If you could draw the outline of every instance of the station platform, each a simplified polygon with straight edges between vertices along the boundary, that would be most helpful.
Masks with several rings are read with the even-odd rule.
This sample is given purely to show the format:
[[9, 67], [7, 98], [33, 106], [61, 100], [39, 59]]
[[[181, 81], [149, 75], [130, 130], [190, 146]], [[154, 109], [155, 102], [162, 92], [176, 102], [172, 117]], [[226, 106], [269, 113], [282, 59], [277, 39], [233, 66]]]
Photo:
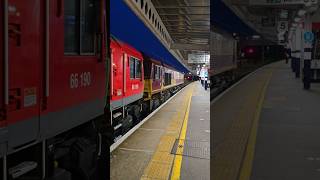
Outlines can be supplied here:
[[320, 136], [320, 112], [318, 109], [320, 106], [320, 84], [312, 84], [311, 90], [307, 91], [303, 89], [302, 79], [296, 79], [290, 68], [290, 64], [280, 61], [261, 68], [244, 79], [211, 102], [211, 123], [213, 123], [213, 155], [211, 159], [212, 166], [211, 179], [228, 180], [299, 180], [303, 179], [314, 180], [320, 179], [320, 143], [317, 141]]
[[200, 82], [193, 82], [185, 87], [181, 90], [151, 117], [144, 123], [130, 136], [111, 153], [110, 167], [112, 180], [161, 179], [165, 180], [170, 179], [182, 179], [191, 180], [195, 179], [210, 180], [210, 97], [210, 90], [205, 91]]

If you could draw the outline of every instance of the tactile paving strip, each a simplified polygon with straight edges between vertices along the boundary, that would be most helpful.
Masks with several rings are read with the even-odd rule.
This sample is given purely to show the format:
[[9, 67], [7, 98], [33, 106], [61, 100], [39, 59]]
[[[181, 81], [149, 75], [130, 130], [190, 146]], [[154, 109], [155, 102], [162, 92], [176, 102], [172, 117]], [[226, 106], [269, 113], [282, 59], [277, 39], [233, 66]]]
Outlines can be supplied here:
[[[161, 138], [157, 148], [143, 174], [140, 180], [149, 180], [153, 179], [158, 180], [168, 180], [170, 177], [171, 170], [174, 160], [174, 156], [171, 152], [172, 148], [174, 145], [176, 139], [179, 138], [180, 131], [184, 121], [184, 116], [187, 110], [188, 104], [188, 98], [182, 98], [181, 102], [176, 102], [179, 106], [177, 104], [176, 112], [173, 116], [166, 130]], [[191, 97], [193, 92], [193, 87], [195, 86], [190, 86], [185, 93], [187, 97]]]
[[[171, 151], [171, 154], [179, 155], [197, 158], [206, 159], [210, 159], [210, 142], [202, 141], [188, 140], [176, 139], [173, 147]], [[178, 150], [178, 148], [183, 148], [183, 150], [183, 152]], [[183, 146], [183, 147], [181, 145], [179, 146], [178, 147], [179, 143], [184, 145]]]

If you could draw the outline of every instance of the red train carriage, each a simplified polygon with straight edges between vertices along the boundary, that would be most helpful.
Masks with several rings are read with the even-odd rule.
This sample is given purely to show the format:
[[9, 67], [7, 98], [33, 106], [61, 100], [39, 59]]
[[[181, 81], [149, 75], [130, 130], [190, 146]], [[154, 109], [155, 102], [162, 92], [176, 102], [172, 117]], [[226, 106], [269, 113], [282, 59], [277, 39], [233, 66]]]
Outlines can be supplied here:
[[[94, 133], [84, 133], [88, 131], [97, 130], [93, 124], [95, 118], [101, 117], [104, 113], [106, 89], [105, 85], [107, 79], [105, 69], [106, 29], [105, 0], [65, 0], [53, 1], [31, 0], [26, 1], [14, 0], [5, 0], [0, 3], [1, 24], [0, 49], [1, 62], [0, 66], [1, 70], [0, 77], [0, 156], [3, 162], [1, 179], [10, 179], [17, 176], [40, 177], [48, 177], [57, 178], [57, 171], [67, 177], [71, 174], [74, 179], [93, 179], [97, 163], [90, 164], [86, 159], [92, 162], [97, 162], [100, 144], [96, 139], [98, 135]], [[7, 171], [14, 169], [20, 171]]]
[[164, 90], [168, 89], [172, 87], [180, 85], [180, 84], [184, 83], [184, 75], [181, 73], [168, 66], [164, 66]]
[[163, 68], [161, 62], [155, 60], [146, 56], [144, 56], [144, 69], [145, 73], [144, 80], [145, 85], [144, 89], [145, 95], [145, 99], [151, 99], [152, 95], [153, 95], [161, 91], [162, 89], [163, 75]]
[[139, 52], [139, 51], [128, 45], [115, 39], [111, 39], [111, 60], [112, 64], [111, 71], [111, 76], [110, 107], [113, 131], [113, 137], [115, 141], [123, 135], [133, 126], [139, 122], [144, 116], [157, 107], [166, 100], [174, 93], [177, 91], [184, 82], [184, 75], [178, 72], [172, 68], [163, 64], [162, 62], [151, 58]]
[[164, 64], [160, 61], [151, 58], [144, 54], [144, 60], [145, 78], [144, 82], [145, 82], [144, 96], [143, 111], [149, 111], [158, 107], [162, 103], [168, 99], [174, 93], [179, 89], [180, 89], [180, 85], [184, 83], [184, 78], [183, 74]]
[[139, 121], [140, 117], [140, 101], [142, 100], [143, 94], [144, 85], [143, 81], [144, 77], [143, 64], [143, 58], [140, 52], [128, 45], [116, 40], [111, 40], [111, 61], [112, 65], [111, 70], [111, 86], [110, 95], [111, 99], [110, 106], [112, 114], [112, 122], [114, 129], [114, 133], [115, 137], [119, 136], [123, 134], [128, 131], [131, 127]]

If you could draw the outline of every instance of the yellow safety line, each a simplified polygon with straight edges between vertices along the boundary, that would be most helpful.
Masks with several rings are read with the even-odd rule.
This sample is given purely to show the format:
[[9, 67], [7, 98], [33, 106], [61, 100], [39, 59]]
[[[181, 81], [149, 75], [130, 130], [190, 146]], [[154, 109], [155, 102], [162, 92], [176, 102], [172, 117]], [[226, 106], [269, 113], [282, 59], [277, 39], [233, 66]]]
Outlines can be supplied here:
[[255, 114], [253, 123], [252, 125], [250, 134], [248, 142], [246, 149], [245, 158], [244, 158], [240, 173], [239, 180], [250, 180], [251, 173], [252, 169], [252, 163], [254, 158], [255, 148], [256, 141], [258, 128], [258, 124], [260, 117], [261, 112], [263, 103], [264, 101], [267, 88], [272, 76], [273, 72], [271, 71], [267, 80], [263, 87]]
[[192, 90], [189, 98], [188, 105], [184, 119], [183, 126], [181, 130], [180, 136], [179, 137], [179, 141], [176, 154], [175, 156], [173, 168], [172, 173], [171, 180], [179, 180], [180, 178], [181, 171], [182, 157], [183, 152], [184, 148], [184, 140], [185, 140], [188, 123], [190, 107], [191, 103], [192, 95]]
[[176, 114], [172, 116], [172, 118], [169, 124], [166, 129], [166, 131], [161, 138], [157, 148], [154, 153], [143, 173], [141, 180], [150, 180], [154, 179], [163, 180], [168, 180], [170, 177], [170, 173], [172, 169], [174, 160], [174, 156], [171, 152], [173, 146], [176, 139], [178, 139], [181, 134], [182, 129], [185, 117], [180, 115], [185, 114], [190, 106], [190, 102], [194, 86], [193, 84], [190, 89], [186, 91], [187, 97], [191, 96], [190, 99], [183, 99], [182, 105], [176, 108], [178, 110]]

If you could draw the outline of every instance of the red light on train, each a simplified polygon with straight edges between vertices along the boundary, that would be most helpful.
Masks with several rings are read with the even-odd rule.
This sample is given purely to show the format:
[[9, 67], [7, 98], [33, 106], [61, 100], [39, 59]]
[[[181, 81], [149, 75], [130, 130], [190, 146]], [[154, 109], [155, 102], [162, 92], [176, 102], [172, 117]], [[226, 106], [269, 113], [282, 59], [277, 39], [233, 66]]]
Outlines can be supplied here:
[[253, 48], [249, 48], [247, 51], [248, 53], [252, 54], [254, 52]]

